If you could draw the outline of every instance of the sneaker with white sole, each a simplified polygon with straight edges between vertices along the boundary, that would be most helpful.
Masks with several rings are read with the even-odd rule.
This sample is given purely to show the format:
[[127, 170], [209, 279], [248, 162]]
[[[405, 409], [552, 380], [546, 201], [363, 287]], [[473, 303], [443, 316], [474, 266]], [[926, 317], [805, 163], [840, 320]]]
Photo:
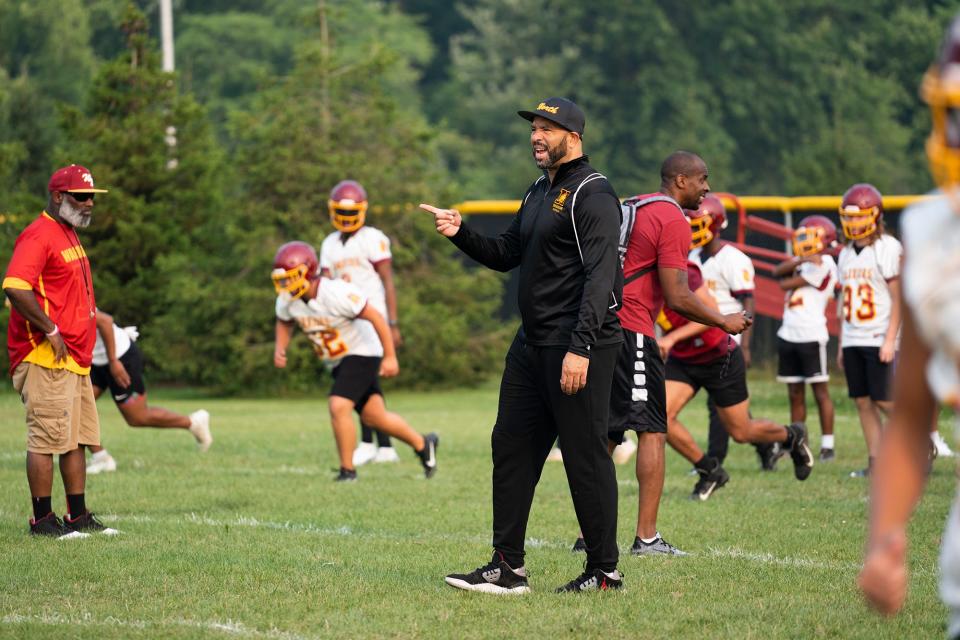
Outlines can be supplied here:
[[439, 443], [439, 436], [435, 433], [430, 433], [424, 436], [424, 448], [420, 451], [416, 452], [422, 464], [426, 478], [431, 478], [435, 473], [437, 469], [436, 450]]
[[730, 478], [729, 474], [720, 464], [716, 458], [710, 458], [708, 461], [711, 465], [710, 469], [702, 469], [696, 468], [695, 470], [700, 476], [691, 495], [692, 499], [701, 501], [705, 501], [709, 499], [715, 490], [721, 488], [727, 484]]
[[795, 475], [796, 479], [803, 481], [808, 478], [814, 465], [814, 458], [809, 447], [807, 431], [805, 424], [801, 422], [796, 422], [787, 427], [788, 432], [792, 435], [792, 445], [789, 452], [793, 462]]
[[53, 511], [39, 519], [31, 518], [29, 522], [30, 526], [30, 536], [49, 537], [59, 539], [69, 539], [89, 537], [89, 534], [75, 532], [65, 527], [63, 523]]
[[633, 544], [630, 549], [630, 554], [635, 556], [662, 555], [687, 556], [689, 554], [680, 550], [666, 541], [658, 534], [652, 542], [648, 543], [644, 541], [639, 537], [636, 537]]
[[525, 568], [512, 569], [503, 559], [502, 554], [494, 550], [491, 562], [466, 574], [450, 574], [445, 577], [445, 582], [455, 588], [483, 593], [503, 595], [515, 595], [528, 593], [530, 589], [526, 574]]
[[378, 452], [377, 446], [371, 442], [361, 442], [354, 451], [353, 454], [352, 461], [355, 467], [364, 465], [371, 462], [375, 459]]
[[949, 446], [945, 439], [940, 435], [939, 431], [931, 432], [931, 439], [935, 448], [936, 456], [939, 457], [954, 457], [954, 453]]
[[375, 463], [390, 463], [399, 462], [400, 459], [395, 448], [391, 446], [387, 447], [378, 447], [376, 454], [373, 461]]
[[86, 470], [87, 475], [95, 475], [100, 473], [116, 471], [117, 466], [115, 460], [105, 449], [91, 455], [90, 459], [87, 465]]
[[195, 437], [200, 451], [204, 452], [208, 450], [213, 441], [210, 429], [210, 414], [205, 410], [201, 409], [190, 414], [190, 423], [189, 431]]
[[612, 455], [615, 464], [621, 465], [630, 462], [634, 454], [637, 450], [638, 446], [629, 436], [625, 436], [624, 442], [615, 448]]
[[599, 569], [586, 570], [579, 576], [573, 580], [555, 590], [556, 593], [572, 592], [599, 591], [615, 590], [623, 588], [623, 575], [615, 568], [613, 572], [607, 573]]
[[63, 520], [63, 526], [67, 531], [76, 532], [87, 534], [92, 533], [99, 533], [105, 535], [118, 535], [120, 532], [116, 529], [104, 526], [92, 513], [88, 511], [83, 514], [75, 518], [71, 518], [71, 514], [66, 514]]

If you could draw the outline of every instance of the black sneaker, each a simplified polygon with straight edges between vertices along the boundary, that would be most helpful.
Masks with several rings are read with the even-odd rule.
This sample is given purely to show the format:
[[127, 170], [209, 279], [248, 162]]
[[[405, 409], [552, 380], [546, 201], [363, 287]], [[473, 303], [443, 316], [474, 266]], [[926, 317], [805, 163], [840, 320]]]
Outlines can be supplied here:
[[584, 539], [582, 537], [578, 537], [575, 542], [570, 551], [574, 553], [582, 552], [586, 553], [586, 547]]
[[706, 501], [716, 489], [723, 487], [729, 480], [730, 476], [714, 457], [711, 461], [713, 465], [711, 470], [707, 471], [698, 468], [697, 471], [700, 476], [691, 495], [692, 500]]
[[763, 444], [754, 444], [755, 448], [760, 461], [761, 469], [765, 471], [775, 471], [778, 460], [787, 453], [779, 443], [767, 443]]
[[491, 562], [467, 574], [450, 574], [445, 577], [445, 582], [450, 586], [464, 590], [495, 594], [524, 594], [530, 591], [524, 567], [512, 570], [499, 552], [494, 551]]
[[641, 556], [652, 555], [664, 555], [687, 556], [689, 554], [678, 549], [658, 535], [651, 543], [644, 542], [640, 537], [636, 537], [633, 544], [630, 549], [631, 555]]
[[794, 466], [795, 477], [802, 481], [808, 478], [814, 465], [814, 461], [812, 453], [809, 447], [807, 432], [804, 423], [799, 422], [789, 425], [787, 428], [791, 435], [792, 445], [790, 449], [790, 453]]
[[119, 533], [118, 530], [104, 526], [95, 516], [92, 512], [87, 512], [73, 519], [70, 514], [66, 514], [63, 520], [64, 528], [68, 531], [87, 533], [101, 533], [105, 535], [115, 535]]
[[832, 448], [821, 448], [819, 454], [819, 461], [823, 462], [827, 462], [835, 460], [835, 450]]
[[63, 525], [61, 521], [54, 512], [51, 512], [39, 520], [32, 518], [30, 520], [30, 535], [35, 536], [43, 536], [59, 538], [66, 534], [71, 533]]
[[866, 478], [870, 476], [870, 469], [871, 468], [867, 467], [859, 470], [851, 471], [848, 477], [853, 478]]
[[357, 473], [355, 469], [348, 469], [341, 467], [338, 474], [333, 481], [338, 482], [355, 482], [357, 479]]
[[434, 475], [437, 469], [436, 452], [439, 442], [439, 436], [435, 433], [430, 433], [424, 436], [425, 444], [422, 450], [416, 453], [420, 457], [421, 463], [424, 469], [425, 477], [429, 479]]
[[584, 571], [580, 576], [555, 590], [556, 593], [594, 591], [601, 591], [621, 589], [623, 586], [623, 575], [616, 569], [611, 573], [606, 573], [598, 569]]

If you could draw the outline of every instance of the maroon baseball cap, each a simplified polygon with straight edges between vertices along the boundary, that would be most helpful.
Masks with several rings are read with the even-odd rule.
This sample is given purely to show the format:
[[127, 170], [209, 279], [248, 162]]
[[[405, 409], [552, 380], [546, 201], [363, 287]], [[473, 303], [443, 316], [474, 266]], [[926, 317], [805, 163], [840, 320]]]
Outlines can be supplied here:
[[48, 184], [49, 192], [103, 193], [109, 192], [107, 190], [95, 188], [93, 178], [91, 172], [86, 168], [79, 165], [73, 164], [62, 168], [53, 173]]

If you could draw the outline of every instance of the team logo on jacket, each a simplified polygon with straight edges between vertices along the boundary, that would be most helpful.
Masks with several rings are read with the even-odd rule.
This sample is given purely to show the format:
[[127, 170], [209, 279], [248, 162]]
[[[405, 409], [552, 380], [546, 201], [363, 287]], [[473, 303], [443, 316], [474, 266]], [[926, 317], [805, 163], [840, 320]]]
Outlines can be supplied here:
[[558, 213], [562, 212], [564, 206], [567, 198], [571, 192], [566, 189], [561, 189], [559, 194], [552, 204], [552, 208], [553, 212]]

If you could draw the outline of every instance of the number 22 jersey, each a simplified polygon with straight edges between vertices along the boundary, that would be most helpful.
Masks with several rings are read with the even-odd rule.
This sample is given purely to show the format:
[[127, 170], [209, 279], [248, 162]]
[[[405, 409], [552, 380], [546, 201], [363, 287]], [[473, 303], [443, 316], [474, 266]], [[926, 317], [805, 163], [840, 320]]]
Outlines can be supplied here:
[[871, 244], [861, 248], [858, 252], [852, 243], [845, 245], [838, 257], [839, 280], [842, 287], [842, 330], [841, 343], [843, 347], [863, 346], [874, 347], [882, 346], [886, 332], [890, 322], [892, 305], [888, 282], [900, 276], [901, 257], [903, 252], [901, 243], [892, 236], [884, 234]]
[[286, 293], [279, 295], [276, 302], [276, 317], [284, 322], [295, 321], [311, 342], [316, 353], [332, 369], [346, 356], [383, 357], [382, 345], [371, 323], [356, 318], [367, 304], [367, 299], [355, 286], [340, 280], [322, 278], [315, 298], [308, 300], [301, 298], [293, 299]]

